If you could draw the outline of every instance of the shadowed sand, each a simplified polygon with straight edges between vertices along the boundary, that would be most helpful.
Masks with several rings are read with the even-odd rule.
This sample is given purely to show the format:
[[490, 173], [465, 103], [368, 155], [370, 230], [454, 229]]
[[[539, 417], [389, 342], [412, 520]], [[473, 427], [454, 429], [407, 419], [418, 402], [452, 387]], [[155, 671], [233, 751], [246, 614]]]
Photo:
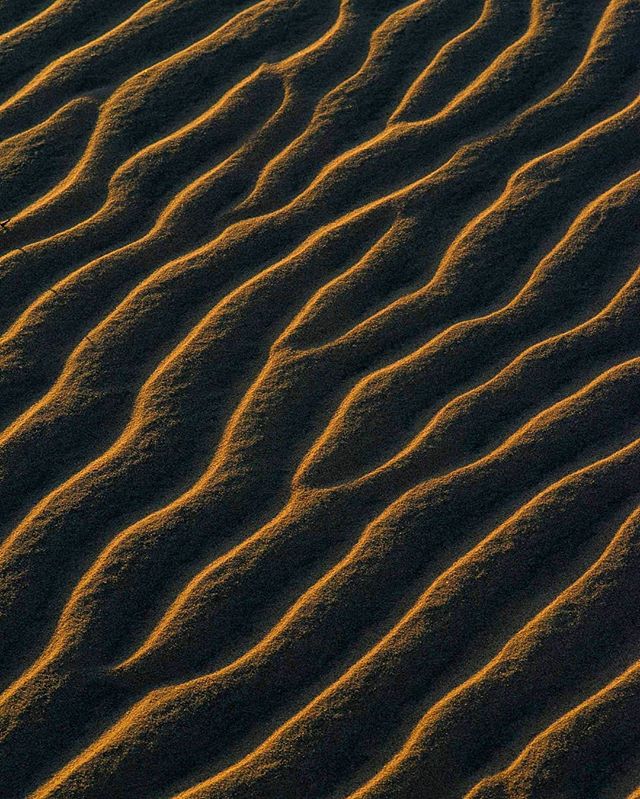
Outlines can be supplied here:
[[640, 799], [640, 0], [113, 0], [15, 0], [0, 3], [0, 681], [0, 798], [17, 799]]

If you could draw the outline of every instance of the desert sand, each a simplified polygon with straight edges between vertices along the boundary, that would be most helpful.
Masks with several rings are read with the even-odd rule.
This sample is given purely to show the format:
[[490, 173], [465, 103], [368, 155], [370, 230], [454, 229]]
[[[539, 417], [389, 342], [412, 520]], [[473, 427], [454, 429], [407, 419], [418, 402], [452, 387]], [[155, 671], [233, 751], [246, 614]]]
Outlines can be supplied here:
[[0, 799], [640, 799], [640, 0], [0, 0]]

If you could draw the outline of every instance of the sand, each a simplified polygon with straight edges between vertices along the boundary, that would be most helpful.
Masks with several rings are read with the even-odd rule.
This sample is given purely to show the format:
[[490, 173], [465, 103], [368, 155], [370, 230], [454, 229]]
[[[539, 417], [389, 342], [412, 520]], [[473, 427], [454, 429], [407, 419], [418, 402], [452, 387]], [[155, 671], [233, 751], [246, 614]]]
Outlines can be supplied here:
[[0, 13], [0, 799], [640, 799], [640, 0], [1, 0]]

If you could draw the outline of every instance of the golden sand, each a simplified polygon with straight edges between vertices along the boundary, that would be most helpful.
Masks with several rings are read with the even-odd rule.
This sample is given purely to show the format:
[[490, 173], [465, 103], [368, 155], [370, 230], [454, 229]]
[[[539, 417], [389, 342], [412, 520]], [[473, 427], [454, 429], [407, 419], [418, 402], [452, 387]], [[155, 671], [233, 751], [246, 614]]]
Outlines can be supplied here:
[[640, 0], [5, 0], [0, 3], [0, 548], [0, 799], [640, 799], [640, 349]]

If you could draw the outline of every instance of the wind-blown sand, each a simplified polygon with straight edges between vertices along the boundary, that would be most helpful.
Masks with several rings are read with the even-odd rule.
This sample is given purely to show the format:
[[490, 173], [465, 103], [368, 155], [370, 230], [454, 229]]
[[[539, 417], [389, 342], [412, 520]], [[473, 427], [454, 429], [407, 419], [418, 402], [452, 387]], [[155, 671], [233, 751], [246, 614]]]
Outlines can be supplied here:
[[0, 799], [640, 799], [640, 0], [3, 0], [0, 4], [0, 244]]

